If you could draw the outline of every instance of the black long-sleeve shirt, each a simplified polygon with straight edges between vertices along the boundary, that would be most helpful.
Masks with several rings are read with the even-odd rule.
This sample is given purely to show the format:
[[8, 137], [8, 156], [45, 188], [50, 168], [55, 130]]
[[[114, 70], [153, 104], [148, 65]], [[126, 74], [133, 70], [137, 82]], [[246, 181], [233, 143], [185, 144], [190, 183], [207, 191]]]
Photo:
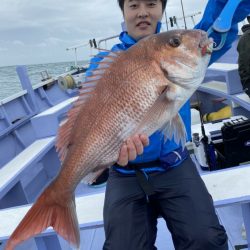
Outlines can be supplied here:
[[244, 32], [239, 41], [237, 48], [239, 55], [238, 61], [239, 67], [239, 73], [241, 80], [241, 81], [243, 88], [244, 89], [248, 88], [250, 91], [250, 24], [249, 24], [242, 26], [242, 31]]

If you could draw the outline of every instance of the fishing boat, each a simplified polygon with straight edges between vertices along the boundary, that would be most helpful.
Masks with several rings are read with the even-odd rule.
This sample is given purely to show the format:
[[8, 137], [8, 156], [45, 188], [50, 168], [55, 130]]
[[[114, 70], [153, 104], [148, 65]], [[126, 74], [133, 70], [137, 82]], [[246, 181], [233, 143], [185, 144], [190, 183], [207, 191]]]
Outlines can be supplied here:
[[[86, 68], [77, 68], [56, 77], [44, 79], [36, 85], [32, 85], [25, 66], [18, 66], [16, 70], [23, 90], [0, 101], [0, 250], [2, 250], [11, 234], [40, 193], [56, 175], [60, 169], [60, 162], [55, 147], [56, 134], [65, 117], [67, 112], [77, 98], [79, 83], [84, 81]], [[194, 153], [194, 143], [189, 143], [188, 147], [195, 163], [214, 200], [219, 219], [226, 229], [229, 239], [229, 249], [247, 249], [250, 242], [250, 199], [249, 184], [250, 164], [245, 164], [215, 171], [208, 171], [201, 168], [200, 163]], [[242, 90], [238, 74], [237, 63], [236, 41], [228, 52], [216, 63], [210, 66], [203, 83], [197, 91], [199, 95], [198, 101], [206, 108], [200, 111], [204, 114], [214, 111], [214, 100], [224, 99], [218, 103], [222, 106], [230, 105], [234, 119], [246, 119], [250, 117], [250, 99]], [[104, 199], [105, 185], [88, 185], [80, 183], [76, 190], [76, 204], [81, 236], [81, 249], [88, 250], [101, 250], [104, 240], [104, 236], [102, 212]], [[71, 249], [68, 243], [54, 232], [52, 228], [48, 228], [45, 232], [19, 245], [17, 250], [62, 250]], [[171, 236], [163, 220], [159, 217], [156, 245], [159, 250], [174, 249]], [[192, 110], [192, 126], [193, 132], [200, 132], [201, 125], [200, 114], [197, 110]], [[197, 102], [197, 93], [191, 99]], [[207, 131], [211, 122], [204, 126]], [[219, 121], [222, 127], [223, 121]]]

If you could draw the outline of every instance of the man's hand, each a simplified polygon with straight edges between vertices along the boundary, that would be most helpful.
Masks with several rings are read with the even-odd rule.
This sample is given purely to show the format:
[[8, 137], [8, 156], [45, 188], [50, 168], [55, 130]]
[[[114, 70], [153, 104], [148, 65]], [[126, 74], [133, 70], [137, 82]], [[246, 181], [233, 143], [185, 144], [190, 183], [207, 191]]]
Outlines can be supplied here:
[[143, 153], [144, 147], [148, 145], [149, 143], [149, 139], [147, 135], [143, 134], [141, 135], [135, 135], [131, 137], [130, 137], [126, 140], [121, 148], [117, 164], [121, 166], [126, 166], [128, 163], [128, 161], [136, 160], [134, 159], [139, 155]]

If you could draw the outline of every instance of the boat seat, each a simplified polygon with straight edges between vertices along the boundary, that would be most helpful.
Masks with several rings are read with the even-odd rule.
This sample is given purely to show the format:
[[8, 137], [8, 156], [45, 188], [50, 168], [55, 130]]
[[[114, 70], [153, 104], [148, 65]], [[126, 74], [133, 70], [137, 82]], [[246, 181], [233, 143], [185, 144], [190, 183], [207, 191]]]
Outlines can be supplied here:
[[[242, 204], [244, 222], [248, 236], [248, 242], [250, 242], [249, 236], [250, 222], [249, 218], [250, 216], [250, 177], [250, 165], [238, 167], [208, 173], [201, 176], [214, 200], [215, 207], [223, 207], [238, 204]], [[103, 226], [103, 214], [104, 192], [97, 194], [93, 194], [86, 196], [76, 197], [76, 205], [77, 213], [80, 229], [83, 230], [98, 228]], [[24, 206], [7, 209], [0, 211], [0, 241], [2, 241], [4, 246], [12, 231], [13, 231], [29, 209], [31, 205], [26, 205]], [[36, 243], [41, 244], [42, 241], [50, 242], [50, 247], [44, 249], [64, 249], [62, 246], [58, 247], [59, 241], [52, 228], [49, 228], [40, 234], [36, 239]], [[49, 240], [45, 238], [54, 236], [54, 240]]]
[[34, 129], [37, 137], [40, 138], [57, 135], [56, 134], [60, 123], [60, 120], [65, 114], [69, 109], [73, 103], [74, 102], [79, 98], [77, 97], [72, 97], [40, 113], [33, 117], [32, 116], [31, 122]]
[[55, 139], [54, 135], [53, 137], [49, 137], [37, 140], [30, 145], [9, 162], [3, 166], [0, 170], [0, 208], [9, 207], [14, 205], [18, 205], [28, 203], [28, 198], [25, 193], [23, 185], [21, 180], [22, 175], [28, 175], [35, 171], [31, 169], [32, 164], [39, 161], [54, 145]]
[[223, 80], [226, 84], [227, 93], [231, 95], [234, 94], [241, 93], [242, 91], [242, 87], [238, 70], [238, 64], [220, 63], [213, 63], [208, 67], [206, 76], [205, 77], [205, 83], [207, 77], [210, 78], [214, 79], [216, 75], [217, 76], [221, 76], [221, 80]]
[[235, 167], [229, 168], [201, 174], [201, 176], [206, 185], [209, 192], [212, 196], [216, 207], [221, 207], [234, 204], [241, 203], [250, 203], [250, 164], [246, 165]]

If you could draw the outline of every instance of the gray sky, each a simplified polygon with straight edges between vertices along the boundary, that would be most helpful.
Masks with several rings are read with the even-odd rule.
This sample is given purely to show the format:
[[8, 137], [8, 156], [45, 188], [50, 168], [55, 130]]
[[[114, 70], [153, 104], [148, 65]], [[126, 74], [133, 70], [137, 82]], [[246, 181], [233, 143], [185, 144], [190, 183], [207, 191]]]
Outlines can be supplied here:
[[[75, 60], [73, 51], [66, 51], [66, 48], [73, 45], [84, 44], [91, 38], [102, 38], [115, 35], [120, 32], [120, 23], [123, 21], [121, 13], [115, 0], [93, 0], [89, 1], [85, 0], [38, 0], [34, 1], [28, 0], [0, 0], [0, 66], [54, 62]], [[200, 11], [203, 12], [207, 0], [183, 0], [186, 16]], [[182, 16], [180, 0], [169, 0], [167, 7], [167, 15], [170, 16], [176, 15], [178, 17]], [[88, 60], [91, 53], [95, 54], [95, 51], [91, 52], [89, 48], [85, 47], [78, 50], [78, 59], [83, 60]], [[194, 17], [196, 24], [201, 17], [201, 14]], [[191, 18], [188, 18], [188, 27], [192, 27]], [[178, 22], [181, 29], [184, 25], [182, 19]]]

